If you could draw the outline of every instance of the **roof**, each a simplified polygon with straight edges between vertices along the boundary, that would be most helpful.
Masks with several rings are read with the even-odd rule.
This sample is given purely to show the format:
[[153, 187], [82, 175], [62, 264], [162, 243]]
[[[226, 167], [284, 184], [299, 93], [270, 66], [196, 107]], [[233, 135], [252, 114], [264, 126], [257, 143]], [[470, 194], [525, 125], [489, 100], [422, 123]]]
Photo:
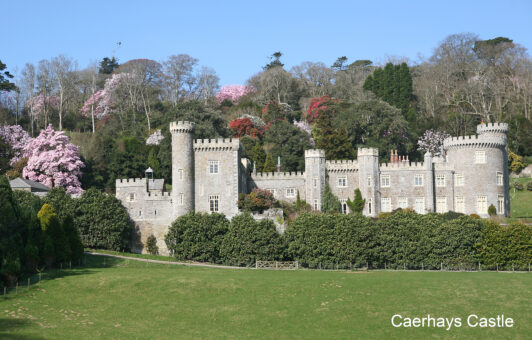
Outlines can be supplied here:
[[50, 188], [38, 182], [33, 181], [26, 179], [20, 178], [20, 177], [10, 181], [10, 185], [12, 189], [28, 188], [37, 190], [42, 191], [48, 191], [51, 189]]

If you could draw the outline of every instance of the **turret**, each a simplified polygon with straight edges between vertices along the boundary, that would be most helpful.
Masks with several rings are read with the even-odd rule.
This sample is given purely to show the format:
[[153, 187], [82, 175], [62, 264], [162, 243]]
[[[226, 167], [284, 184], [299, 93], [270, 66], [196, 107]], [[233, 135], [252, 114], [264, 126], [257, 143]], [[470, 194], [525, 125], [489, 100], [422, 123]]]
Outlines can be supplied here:
[[377, 216], [380, 210], [380, 200], [378, 196], [380, 189], [378, 148], [359, 148], [357, 152], [357, 158], [359, 169], [359, 188], [363, 197], [366, 201], [364, 209], [364, 215], [369, 216]]
[[313, 210], [321, 211], [321, 201], [323, 192], [325, 185], [325, 151], [318, 149], [305, 150], [305, 171], [306, 193], [306, 200], [311, 206]]
[[192, 134], [194, 129], [194, 123], [185, 121], [170, 122], [170, 130], [172, 137], [172, 193], [173, 219], [183, 215], [194, 210], [194, 161], [193, 138]]

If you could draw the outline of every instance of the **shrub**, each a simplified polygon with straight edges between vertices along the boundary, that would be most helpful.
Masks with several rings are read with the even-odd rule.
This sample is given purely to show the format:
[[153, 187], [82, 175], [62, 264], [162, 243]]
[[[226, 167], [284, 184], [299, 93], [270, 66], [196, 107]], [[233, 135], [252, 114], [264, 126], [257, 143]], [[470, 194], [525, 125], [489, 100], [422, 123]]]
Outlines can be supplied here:
[[71, 256], [71, 252], [70, 245], [57, 215], [52, 207], [48, 204], [44, 204], [38, 213], [37, 216], [44, 234], [44, 255], [47, 266], [51, 266], [56, 261], [60, 262], [69, 260]]
[[76, 210], [75, 224], [78, 226], [82, 242], [85, 247], [106, 249], [120, 251], [129, 249], [130, 236], [133, 229], [133, 224], [126, 209], [122, 205], [114, 196], [105, 194], [96, 189], [92, 188], [84, 192], [82, 196], [76, 202]]
[[228, 264], [241, 266], [254, 264], [258, 260], [280, 260], [284, 258], [285, 250], [285, 246], [280, 235], [277, 232], [273, 221], [266, 219], [259, 221], [255, 221], [251, 215], [247, 213], [243, 213], [234, 217], [231, 221], [228, 231], [224, 237], [220, 250], [220, 254], [224, 263]]
[[453, 220], [459, 218], [466, 215], [462, 214], [464, 213], [460, 213], [452, 211], [449, 211], [442, 214], [441, 213], [441, 217], [445, 220], [449, 220], [447, 221]]
[[339, 213], [342, 211], [342, 207], [341, 203], [337, 197], [333, 194], [328, 183], [326, 182], [322, 198], [321, 207], [321, 211], [325, 213]]
[[149, 254], [156, 255], [158, 254], [158, 250], [157, 241], [156, 237], [152, 234], [147, 238], [146, 244], [146, 248]]
[[170, 252], [176, 258], [180, 260], [192, 260], [206, 262], [221, 263], [220, 253], [220, 249], [224, 236], [228, 230], [229, 222], [224, 215], [216, 213], [206, 214], [208, 213], [197, 213], [191, 212], [175, 220], [170, 227], [168, 233], [165, 237], [165, 241]]
[[239, 194], [238, 205], [238, 209], [249, 212], [258, 212], [262, 213], [263, 211], [271, 208], [277, 205], [277, 201], [276, 200], [271, 192], [266, 190], [256, 188], [249, 194]]
[[489, 204], [491, 205], [488, 208], [488, 212], [489, 216], [496, 216], [497, 214], [497, 212], [495, 206], [493, 204]]
[[524, 187], [523, 184], [519, 183], [518, 181], [514, 181], [513, 184], [513, 186], [516, 190], [521, 191], [525, 188]]
[[527, 183], [526, 188], [528, 191], [532, 191], [532, 181], [531, 181]]
[[478, 214], [473, 213], [469, 215], [469, 216], [473, 218], [480, 219], [480, 216]]
[[57, 215], [61, 223], [69, 216], [73, 218], [75, 215], [75, 210], [76, 208], [74, 200], [71, 197], [66, 191], [66, 189], [62, 187], [56, 187], [51, 189], [48, 193], [43, 199], [43, 203], [49, 204]]
[[71, 216], [67, 216], [63, 222], [62, 226], [71, 251], [71, 260], [75, 262], [79, 260], [83, 256], [84, 248], [80, 236], [79, 231], [75, 224], [74, 225], [74, 220]]
[[354, 199], [352, 202], [349, 198], [347, 201], [347, 204], [353, 213], [362, 213], [365, 205], [366, 200], [362, 198], [362, 196], [359, 188], [356, 188], [354, 192]]

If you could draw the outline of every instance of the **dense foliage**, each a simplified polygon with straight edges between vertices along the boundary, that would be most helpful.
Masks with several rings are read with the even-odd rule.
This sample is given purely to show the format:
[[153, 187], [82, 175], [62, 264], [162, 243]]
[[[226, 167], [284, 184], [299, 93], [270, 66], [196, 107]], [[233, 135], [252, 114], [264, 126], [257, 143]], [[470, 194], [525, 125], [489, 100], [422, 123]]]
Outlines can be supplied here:
[[261, 213], [265, 210], [275, 207], [277, 205], [277, 201], [271, 192], [263, 189], [255, 188], [248, 194], [239, 194], [238, 201], [238, 208], [243, 211], [252, 212], [257, 212]]

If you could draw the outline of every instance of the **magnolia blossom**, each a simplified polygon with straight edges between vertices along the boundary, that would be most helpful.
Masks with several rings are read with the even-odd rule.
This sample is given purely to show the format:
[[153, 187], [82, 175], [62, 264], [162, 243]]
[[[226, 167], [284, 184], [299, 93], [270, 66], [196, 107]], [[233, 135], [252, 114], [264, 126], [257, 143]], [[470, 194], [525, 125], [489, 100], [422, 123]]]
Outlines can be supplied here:
[[236, 103], [240, 97], [241, 97], [255, 91], [253, 87], [242, 85], [224, 85], [216, 95], [217, 100], [221, 103], [225, 100], [228, 100], [234, 103]]
[[164, 138], [160, 129], [156, 131], [147, 138], [146, 143], [148, 145], [160, 145], [160, 143]]
[[240, 118], [247, 118], [252, 122], [254, 126], [260, 129], [264, 129], [266, 126], [265, 122], [260, 118], [260, 117], [247, 114], [243, 114]]
[[88, 100], [84, 104], [80, 110], [81, 114], [87, 117], [94, 113], [94, 118], [100, 119], [112, 112], [114, 102], [113, 101], [113, 94], [123, 81], [135, 76], [129, 73], [120, 73], [116, 74], [113, 74], [112, 77], [106, 80], [103, 90], [99, 90], [90, 96]]
[[29, 144], [32, 139], [26, 131], [19, 125], [6, 125], [4, 126], [0, 126], [0, 137], [4, 142], [10, 146], [13, 152], [13, 157], [9, 163], [12, 166], [23, 157], [25, 147]]
[[78, 178], [82, 175], [81, 168], [85, 166], [79, 156], [78, 147], [70, 143], [68, 138], [63, 131], [55, 131], [51, 124], [48, 127], [40, 132], [39, 136], [30, 141], [25, 150], [24, 157], [28, 157], [28, 162], [26, 166], [23, 170], [23, 176], [31, 180], [42, 183], [50, 187], [55, 186], [64, 186], [69, 194], [78, 194], [82, 193], [81, 184]]
[[25, 105], [30, 108], [32, 116], [37, 116], [43, 113], [46, 107], [56, 109], [58, 109], [59, 105], [59, 98], [54, 95], [44, 95], [40, 94], [28, 100]]
[[442, 131], [436, 131], [431, 129], [426, 131], [422, 137], [418, 141], [419, 149], [423, 151], [424, 153], [429, 152], [435, 155], [440, 155], [442, 146], [443, 146], [443, 141], [451, 135]]
[[293, 124], [301, 130], [311, 136], [310, 141], [313, 146], [315, 145], [314, 139], [312, 137], [312, 127], [308, 122], [303, 120], [299, 121], [296, 121], [294, 120]]

